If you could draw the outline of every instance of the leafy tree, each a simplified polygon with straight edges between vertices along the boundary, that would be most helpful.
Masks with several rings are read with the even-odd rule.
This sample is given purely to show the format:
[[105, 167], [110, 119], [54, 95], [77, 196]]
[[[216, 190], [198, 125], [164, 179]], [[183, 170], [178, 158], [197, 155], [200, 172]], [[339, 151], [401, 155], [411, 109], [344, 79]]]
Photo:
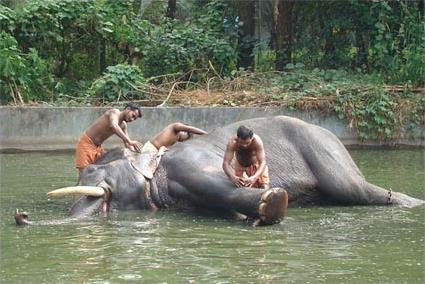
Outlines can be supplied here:
[[88, 91], [88, 95], [101, 101], [103, 104], [121, 100], [134, 100], [146, 98], [146, 95], [136, 90], [137, 86], [143, 83], [144, 81], [141, 71], [138, 67], [124, 64], [120, 64], [113, 66], [109, 66], [103, 76], [96, 80], [92, 85]]
[[52, 81], [46, 62], [39, 57], [38, 53], [35, 49], [31, 48], [27, 54], [22, 53], [18, 48], [16, 39], [11, 35], [5, 32], [0, 32], [0, 102], [9, 102], [13, 101], [16, 105], [33, 100], [45, 100], [49, 98], [49, 93], [46, 92], [49, 88]]

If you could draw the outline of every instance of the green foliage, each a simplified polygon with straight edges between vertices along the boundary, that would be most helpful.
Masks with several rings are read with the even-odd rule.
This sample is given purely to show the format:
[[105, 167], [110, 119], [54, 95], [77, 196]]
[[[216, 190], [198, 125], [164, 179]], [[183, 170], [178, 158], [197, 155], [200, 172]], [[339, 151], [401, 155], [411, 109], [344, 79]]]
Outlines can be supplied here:
[[3, 79], [5, 78], [9, 78], [17, 74], [22, 73], [25, 66], [24, 59], [21, 55], [20, 51], [17, 47], [17, 42], [15, 38], [9, 34], [1, 31], [0, 36], [0, 54], [1, 58], [0, 65], [0, 73]]
[[275, 66], [276, 55], [274, 51], [269, 48], [265, 44], [260, 42], [254, 46], [253, 52], [254, 58], [255, 70], [261, 72], [274, 70]]
[[138, 53], [142, 55], [144, 53], [143, 49], [146, 45], [150, 45], [154, 44], [151, 40], [149, 35], [154, 26], [149, 21], [140, 19], [134, 12], [132, 9], [134, 1], [117, 1], [109, 0], [104, 3], [100, 2], [98, 3], [99, 7], [98, 10], [103, 12], [103, 19], [107, 19], [108, 28], [103, 30], [107, 33], [103, 33], [103, 38], [107, 39], [108, 44], [112, 47], [117, 47], [116, 52], [122, 56], [123, 56], [123, 61], [130, 59], [125, 57], [130, 56], [134, 53]]
[[139, 8], [141, 12], [140, 12], [143, 19], [155, 25], [161, 25], [165, 17], [167, 7], [166, 6], [166, 2], [164, 1], [145, 1], [141, 2], [142, 7]]
[[[336, 112], [342, 117], [347, 117], [352, 127], [355, 127], [361, 139], [395, 140], [402, 137], [401, 135], [404, 129], [405, 125], [423, 125], [424, 121], [424, 106], [425, 100], [424, 96], [418, 96], [412, 93], [400, 94], [399, 93], [393, 94], [386, 92], [382, 87], [371, 89], [366, 93], [349, 92], [336, 98], [338, 103], [335, 107]], [[399, 109], [406, 103], [409, 107], [408, 109]]]
[[[314, 102], [328, 102], [325, 106], [350, 122], [364, 139], [372, 138], [389, 139], [396, 137], [402, 128], [424, 123], [424, 95], [414, 86], [425, 86], [425, 35], [423, 21], [423, 3], [419, 1], [386, 0], [380, 1], [296, 1], [291, 16], [293, 26], [287, 37], [292, 51], [290, 64], [286, 65], [284, 76], [272, 76], [280, 50], [276, 50], [276, 45], [273, 1], [263, 1], [255, 23], [261, 25], [260, 31], [268, 27], [271, 38], [265, 42], [243, 35], [239, 14], [240, 2], [221, 0], [203, 0], [177, 1], [176, 20], [166, 18], [167, 1], [63, 0], [29, 0], [20, 5], [10, 5], [14, 11], [0, 4], [0, 103], [38, 100], [62, 102], [69, 98], [78, 103], [109, 103], [113, 101], [148, 98], [142, 90], [147, 78], [155, 75], [157, 84], [168, 83], [165, 74], [181, 74], [178, 80], [199, 84], [209, 83], [206, 89], [229, 83], [229, 90], [242, 90], [242, 81], [258, 77], [245, 70], [237, 68], [237, 63], [243, 61], [240, 52], [253, 46], [254, 67], [259, 77], [270, 76], [265, 82], [251, 81], [249, 87], [258, 86], [264, 93], [264, 98], [283, 103], [298, 109], [307, 109]], [[398, 84], [399, 91], [389, 91], [386, 84]], [[237, 100], [233, 100], [228, 105], [237, 105]], [[268, 9], [269, 17], [264, 16]]]
[[175, 22], [170, 22], [161, 27], [157, 27], [152, 33], [152, 42], [156, 43], [145, 47], [144, 52], [145, 56], [141, 63], [142, 70], [147, 77], [157, 75], [175, 73], [180, 72], [185, 73], [195, 69], [208, 68], [210, 61], [216, 69], [225, 74], [234, 69], [236, 65], [235, 50], [230, 46], [228, 42], [208, 33], [204, 29], [193, 26], [183, 26]]
[[122, 64], [114, 66], [109, 66], [105, 74], [94, 82], [88, 91], [88, 96], [100, 99], [103, 103], [107, 103], [122, 100], [134, 100], [147, 98], [147, 95], [137, 90], [137, 86], [141, 84], [145, 81], [140, 70], [137, 66]]
[[201, 14], [198, 21], [203, 28], [207, 29], [211, 32], [220, 33], [225, 31], [225, 25], [223, 25], [224, 19], [224, 14], [228, 7], [228, 3], [224, 0], [213, 0], [207, 2], [205, 6], [205, 13]]
[[[395, 134], [396, 127], [398, 127], [394, 108], [396, 104], [391, 96], [383, 91], [384, 90], [375, 87], [375, 88], [366, 93], [348, 92], [344, 95], [337, 96], [337, 101], [336, 110], [341, 116], [347, 116], [352, 124], [358, 131], [360, 138], [364, 139], [373, 138], [378, 138], [386, 140], [391, 140]], [[343, 109], [345, 113], [342, 112]]]
[[38, 52], [34, 49], [30, 49], [28, 54], [22, 53], [18, 48], [16, 39], [8, 33], [2, 32], [0, 34], [0, 101], [5, 102], [23, 103], [32, 100], [48, 99], [48, 95], [47, 90], [52, 81], [46, 62], [39, 57]]
[[272, 93], [272, 98], [294, 109], [305, 110], [316, 110], [328, 112], [334, 112], [342, 119], [347, 119], [350, 126], [355, 129], [362, 140], [375, 139], [392, 141], [402, 137], [403, 130], [411, 130], [415, 126], [425, 124], [425, 93], [421, 92], [413, 92], [410, 87], [405, 88], [386, 86], [380, 77], [345, 72], [341, 70], [323, 70], [317, 69], [307, 72], [302, 64], [285, 66], [288, 71], [279, 76], [273, 76], [269, 78], [269, 83], [262, 83], [269, 86], [264, 92]]
[[[189, 73], [195, 70], [206, 69], [210, 68], [210, 62], [219, 73], [225, 75], [229, 75], [231, 71], [236, 69], [237, 55], [233, 38], [238, 34], [231, 16], [225, 17], [225, 13], [230, 10], [228, 1], [220, 0], [215, 0], [211, 1], [195, 1], [193, 10], [194, 16], [193, 21], [182, 22], [178, 20], [171, 20], [163, 18], [160, 25], [150, 26], [149, 32], [145, 33], [146, 41], [137, 45], [143, 54], [143, 58], [139, 64], [146, 77], [174, 73]], [[204, 77], [201, 75], [192, 77], [193, 80]]]
[[376, 16], [377, 20], [374, 24], [373, 43], [369, 53], [369, 59], [377, 70], [384, 69], [390, 83], [410, 82], [419, 85], [424, 84], [425, 70], [425, 49], [424, 34], [423, 15], [419, 10], [417, 5], [410, 5], [402, 1], [398, 1], [394, 3], [383, 1], [379, 1], [372, 5], [373, 12]]
[[[77, 77], [79, 79], [78, 72], [78, 68], [74, 70], [69, 70], [69, 65], [74, 54], [85, 48], [95, 48], [95, 41], [97, 37], [94, 37], [93, 30], [90, 24], [93, 18], [87, 12], [94, 9], [92, 2], [87, 0], [79, 1], [31, 1], [21, 10], [17, 11], [17, 20], [18, 24], [15, 33], [18, 40], [23, 49], [26, 50], [32, 47], [36, 48], [42, 56], [52, 62], [53, 71], [57, 76], [61, 77], [67, 74]], [[93, 70], [93, 65], [88, 67]]]
[[15, 28], [15, 19], [16, 15], [14, 11], [4, 6], [0, 5], [0, 31], [5, 31], [11, 33], [12, 33]]
[[295, 13], [297, 17], [293, 56], [294, 62], [303, 62], [308, 67], [356, 69], [370, 73], [382, 73], [387, 83], [408, 83], [423, 87], [425, 83], [425, 44], [423, 20], [424, 16], [420, 1], [388, 1], [363, 1], [351, 0], [349, 1], [304, 1], [297, 3]]

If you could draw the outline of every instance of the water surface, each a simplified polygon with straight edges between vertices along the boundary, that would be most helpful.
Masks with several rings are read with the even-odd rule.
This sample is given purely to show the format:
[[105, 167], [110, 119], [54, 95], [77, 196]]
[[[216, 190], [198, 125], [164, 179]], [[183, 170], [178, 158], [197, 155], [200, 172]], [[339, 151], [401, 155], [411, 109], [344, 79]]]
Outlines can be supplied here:
[[[202, 217], [175, 212], [120, 212], [104, 218], [99, 217], [73, 223], [24, 227], [14, 226], [13, 213], [15, 208], [25, 209], [33, 220], [49, 220], [62, 218], [71, 204], [70, 199], [49, 201], [44, 194], [53, 189], [74, 184], [77, 175], [73, 165], [73, 154], [26, 153], [0, 155], [0, 283], [425, 283], [424, 261], [424, 235], [425, 229], [424, 206], [412, 209], [373, 206], [293, 208], [288, 210], [288, 217], [280, 224], [268, 227], [253, 228], [241, 222], [211, 217]], [[351, 154], [369, 182], [424, 199], [424, 150], [352, 150]]]

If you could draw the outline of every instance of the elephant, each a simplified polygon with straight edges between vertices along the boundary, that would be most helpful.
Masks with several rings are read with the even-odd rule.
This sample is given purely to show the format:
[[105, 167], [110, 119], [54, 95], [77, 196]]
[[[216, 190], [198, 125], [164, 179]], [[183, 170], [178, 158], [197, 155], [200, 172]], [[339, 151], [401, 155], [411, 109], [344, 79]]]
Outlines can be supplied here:
[[[77, 188], [88, 188], [98, 192], [92, 196], [84, 195], [75, 202], [69, 212], [70, 217], [79, 218], [115, 209], [120, 210], [159, 210], [170, 209], [181, 210], [201, 208], [217, 214], [242, 214], [258, 224], [268, 225], [281, 222], [285, 215], [288, 207], [347, 205], [397, 205], [411, 207], [422, 205], [425, 201], [368, 183], [341, 141], [331, 132], [323, 128], [292, 117], [284, 116], [273, 116], [240, 121], [215, 130], [206, 135], [200, 136], [175, 145], [164, 153], [154, 173], [148, 179], [142, 170], [149, 161], [149, 157], [121, 148], [111, 150], [83, 170]], [[270, 177], [270, 189], [236, 187], [224, 173], [222, 169], [223, 157], [227, 142], [241, 124], [250, 126], [263, 140]], [[27, 216], [16, 219], [18, 224], [27, 220]]]

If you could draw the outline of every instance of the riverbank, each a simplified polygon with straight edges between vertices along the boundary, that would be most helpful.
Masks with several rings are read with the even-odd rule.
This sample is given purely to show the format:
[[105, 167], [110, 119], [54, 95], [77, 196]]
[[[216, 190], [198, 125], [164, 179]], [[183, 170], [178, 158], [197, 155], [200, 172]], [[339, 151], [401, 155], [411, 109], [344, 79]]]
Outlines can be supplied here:
[[[237, 121], [259, 117], [268, 117], [278, 115], [284, 115], [298, 118], [310, 123], [326, 128], [333, 133], [348, 147], [418, 147], [425, 148], [425, 126], [420, 126], [415, 129], [416, 138], [400, 139], [398, 141], [386, 142], [370, 140], [362, 141], [355, 130], [349, 127], [348, 123], [331, 114], [324, 114], [315, 111], [309, 112], [295, 111], [287, 108], [277, 107], [143, 107], [143, 118], [129, 124], [129, 132], [131, 137], [140, 141], [145, 141], [161, 130], [170, 123], [180, 121], [210, 131]], [[0, 107], [0, 152], [45, 151], [64, 151], [73, 150], [79, 137], [86, 127], [107, 109], [103, 107]], [[121, 145], [120, 139], [113, 137], [106, 142], [105, 147], [109, 148]]]

